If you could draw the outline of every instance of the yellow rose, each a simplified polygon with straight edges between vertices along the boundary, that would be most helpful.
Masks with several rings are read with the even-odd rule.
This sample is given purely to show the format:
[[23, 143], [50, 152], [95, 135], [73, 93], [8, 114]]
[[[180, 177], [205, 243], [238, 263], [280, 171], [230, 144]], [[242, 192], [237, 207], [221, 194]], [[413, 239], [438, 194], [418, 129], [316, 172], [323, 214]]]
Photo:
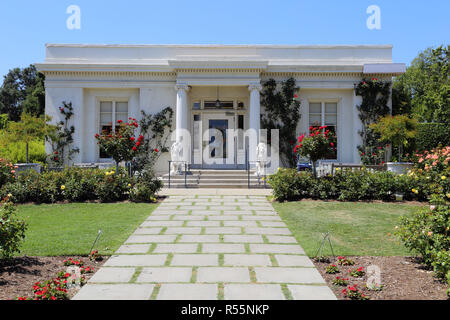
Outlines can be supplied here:
[[8, 198], [12, 197], [12, 195], [13, 194], [9, 193], [7, 195]]
[[418, 190], [413, 188], [411, 191], [416, 194], [418, 194]]
[[62, 189], [60, 190], [64, 190], [65, 188], [65, 186], [63, 184], [60, 188]]
[[446, 179], [446, 176], [441, 176], [441, 179], [444, 180]]

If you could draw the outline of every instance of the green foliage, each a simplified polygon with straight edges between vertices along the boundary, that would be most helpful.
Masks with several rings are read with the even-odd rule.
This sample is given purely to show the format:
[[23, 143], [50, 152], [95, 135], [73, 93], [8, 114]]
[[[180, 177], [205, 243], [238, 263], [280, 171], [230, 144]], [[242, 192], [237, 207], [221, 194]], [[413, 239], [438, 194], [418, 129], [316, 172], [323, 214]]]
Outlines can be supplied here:
[[445, 204], [445, 200], [440, 199], [439, 204], [435, 204], [429, 207], [420, 208], [411, 217], [402, 217], [401, 222], [396, 233], [406, 247], [412, 251], [421, 255], [425, 264], [432, 267], [437, 276], [449, 280], [450, 268], [450, 206]]
[[96, 169], [67, 168], [62, 171], [54, 171], [38, 173], [33, 170], [20, 173], [15, 181], [6, 183], [0, 191], [0, 196], [11, 195], [11, 200], [16, 203], [36, 202], [37, 203], [53, 203], [61, 201], [79, 202], [93, 200], [98, 200], [102, 202], [106, 202], [121, 201], [129, 199], [135, 200], [136, 196], [129, 191], [137, 184], [147, 187], [145, 198], [140, 196], [139, 201], [151, 202], [150, 196], [154, 196], [156, 192], [160, 190], [162, 184], [155, 177], [147, 176], [141, 180], [134, 177], [130, 177], [122, 170], [115, 174], [114, 170], [108, 171]]
[[[14, 163], [26, 163], [26, 143], [22, 142], [6, 143], [6, 139], [4, 139], [4, 136], [0, 134], [0, 144], [2, 147], [0, 149], [0, 157], [4, 158], [9, 159]], [[29, 142], [29, 159], [30, 163], [45, 163], [47, 155], [45, 151], [45, 144], [43, 139], [37, 139]], [[4, 148], [3, 146], [4, 142]]]
[[[293, 150], [293, 145], [295, 142], [297, 125], [300, 118], [300, 101], [297, 100], [297, 93], [300, 88], [296, 86], [296, 79], [290, 78], [285, 81], [281, 82], [281, 87], [279, 91], [277, 88], [277, 83], [273, 78], [263, 83], [263, 88], [261, 94], [261, 106], [264, 107], [265, 112], [261, 117], [262, 128], [268, 130], [269, 134], [271, 129], [278, 129], [280, 139], [279, 144], [281, 160], [286, 167], [295, 167], [297, 160]], [[268, 142], [270, 145], [270, 138]]]
[[394, 84], [396, 99], [393, 100], [393, 109], [397, 111], [401, 109], [406, 110], [411, 110], [411, 115], [415, 117], [420, 121], [450, 123], [449, 93], [450, 89], [449, 80], [449, 46], [442, 45], [434, 49], [429, 48], [422, 52], [412, 61], [411, 66], [407, 68], [406, 73], [396, 78]]
[[8, 114], [0, 114], [0, 130], [5, 129], [8, 123]]
[[415, 139], [415, 143], [416, 149], [420, 152], [433, 149], [439, 147], [450, 146], [450, 123], [422, 123], [418, 125], [416, 138]]
[[397, 175], [391, 172], [386, 171], [380, 172], [371, 172], [367, 170], [360, 170], [356, 171], [346, 170], [338, 170], [334, 176], [329, 175], [314, 179], [312, 174], [308, 172], [298, 172], [294, 169], [280, 169], [277, 172], [269, 177], [268, 181], [273, 189], [274, 198], [279, 201], [294, 200], [299, 200], [307, 198], [326, 200], [333, 199], [344, 201], [374, 200], [393, 201], [396, 193], [403, 194], [404, 200], [413, 200], [426, 201], [430, 198], [432, 194], [438, 193], [450, 197], [450, 186], [449, 179], [442, 179], [442, 174], [418, 173], [413, 172], [407, 175]]
[[48, 157], [48, 163], [53, 166], [60, 167], [66, 163], [69, 164], [74, 154], [79, 152], [79, 148], [72, 148], [73, 139], [73, 135], [75, 131], [75, 126], [69, 126], [68, 124], [73, 115], [73, 107], [71, 102], [68, 103], [64, 101], [59, 109], [65, 120], [62, 120], [55, 125], [47, 125], [47, 132], [45, 137], [46, 141], [50, 143], [52, 150], [51, 154]]
[[16, 209], [12, 203], [8, 201], [8, 196], [0, 204], [0, 258], [5, 259], [11, 259], [16, 252], [20, 252], [20, 246], [25, 237], [25, 233], [27, 226], [25, 222], [15, 217]]
[[[376, 153], [379, 147], [384, 147], [384, 145], [379, 142], [379, 135], [374, 132], [369, 126], [378, 121], [379, 118], [389, 114], [389, 108], [387, 104], [389, 100], [390, 94], [391, 82], [385, 82], [373, 77], [372, 79], [363, 79], [357, 86], [355, 90], [355, 94], [362, 97], [362, 102], [360, 106], [356, 106], [359, 112], [359, 117], [362, 123], [362, 129], [359, 133], [362, 139], [362, 145], [358, 146], [359, 153], [367, 155]], [[372, 158], [376, 161], [379, 160], [375, 157], [362, 157], [363, 164], [378, 164], [378, 162], [371, 162]]]
[[11, 69], [4, 78], [2, 86], [0, 88], [0, 114], [8, 114], [9, 120], [14, 121], [20, 120], [20, 115], [24, 112], [39, 116], [44, 114], [45, 106], [45, 93], [44, 82], [45, 78], [43, 74], [39, 73], [33, 64], [28, 67], [23, 69], [17, 68]]
[[386, 116], [379, 119], [378, 122], [369, 125], [369, 128], [379, 135], [379, 141], [387, 143], [393, 143], [393, 145], [398, 147], [399, 156], [398, 158], [400, 162], [402, 158], [402, 151], [409, 143], [416, 135], [417, 123], [416, 119], [411, 119], [405, 115], [398, 115], [396, 116]]

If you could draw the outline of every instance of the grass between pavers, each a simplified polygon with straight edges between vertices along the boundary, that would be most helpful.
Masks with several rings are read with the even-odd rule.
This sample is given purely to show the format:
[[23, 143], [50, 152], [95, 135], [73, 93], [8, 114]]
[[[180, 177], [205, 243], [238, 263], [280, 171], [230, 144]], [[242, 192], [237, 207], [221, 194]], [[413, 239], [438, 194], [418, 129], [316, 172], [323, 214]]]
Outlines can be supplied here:
[[[280, 203], [273, 202], [273, 206], [282, 218], [305, 251], [307, 255], [311, 257], [315, 255], [325, 232], [330, 232], [335, 255], [396, 256], [394, 255], [412, 255], [399, 241], [394, 234], [395, 226], [399, 224], [400, 215], [409, 215], [419, 207], [413, 204], [379, 203], [320, 201], [304, 201]], [[325, 242], [323, 255], [331, 255], [329, 244]]]
[[82, 255], [88, 255], [99, 229], [103, 231], [96, 245], [101, 255], [109, 255], [116, 251], [119, 247], [150, 214], [159, 205], [142, 203], [123, 203], [82, 203], [60, 204], [18, 205], [18, 217], [25, 220], [28, 224], [25, 240], [22, 245], [20, 255], [39, 256]]

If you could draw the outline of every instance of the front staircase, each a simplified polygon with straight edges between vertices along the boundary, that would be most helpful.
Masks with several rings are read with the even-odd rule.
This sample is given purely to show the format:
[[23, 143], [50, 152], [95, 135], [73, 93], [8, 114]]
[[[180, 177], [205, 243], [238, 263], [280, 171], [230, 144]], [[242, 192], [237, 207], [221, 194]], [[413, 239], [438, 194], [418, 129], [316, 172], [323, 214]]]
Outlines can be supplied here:
[[[256, 176], [254, 171], [250, 169], [250, 178], [247, 170], [201, 169], [192, 169], [186, 173], [188, 174], [174, 175], [170, 175], [170, 188], [248, 188], [270, 188], [269, 184], [264, 183], [265, 178]], [[169, 175], [168, 173], [159, 178], [163, 181], [165, 188], [169, 188]]]

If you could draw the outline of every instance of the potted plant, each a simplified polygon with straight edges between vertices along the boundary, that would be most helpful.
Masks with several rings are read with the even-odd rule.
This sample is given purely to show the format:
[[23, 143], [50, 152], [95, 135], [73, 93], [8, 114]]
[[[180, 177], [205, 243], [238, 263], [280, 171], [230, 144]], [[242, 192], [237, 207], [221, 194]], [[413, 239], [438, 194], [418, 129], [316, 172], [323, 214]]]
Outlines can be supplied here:
[[413, 167], [413, 163], [408, 161], [403, 156], [403, 150], [408, 144], [410, 139], [411, 139], [416, 135], [417, 121], [418, 120], [412, 119], [405, 115], [399, 115], [395, 116], [387, 116], [380, 118], [378, 122], [370, 125], [369, 127], [380, 135], [379, 141], [387, 143], [392, 142], [393, 145], [397, 147], [398, 151], [398, 157], [396, 162], [387, 162], [387, 170], [397, 173], [404, 173]]

